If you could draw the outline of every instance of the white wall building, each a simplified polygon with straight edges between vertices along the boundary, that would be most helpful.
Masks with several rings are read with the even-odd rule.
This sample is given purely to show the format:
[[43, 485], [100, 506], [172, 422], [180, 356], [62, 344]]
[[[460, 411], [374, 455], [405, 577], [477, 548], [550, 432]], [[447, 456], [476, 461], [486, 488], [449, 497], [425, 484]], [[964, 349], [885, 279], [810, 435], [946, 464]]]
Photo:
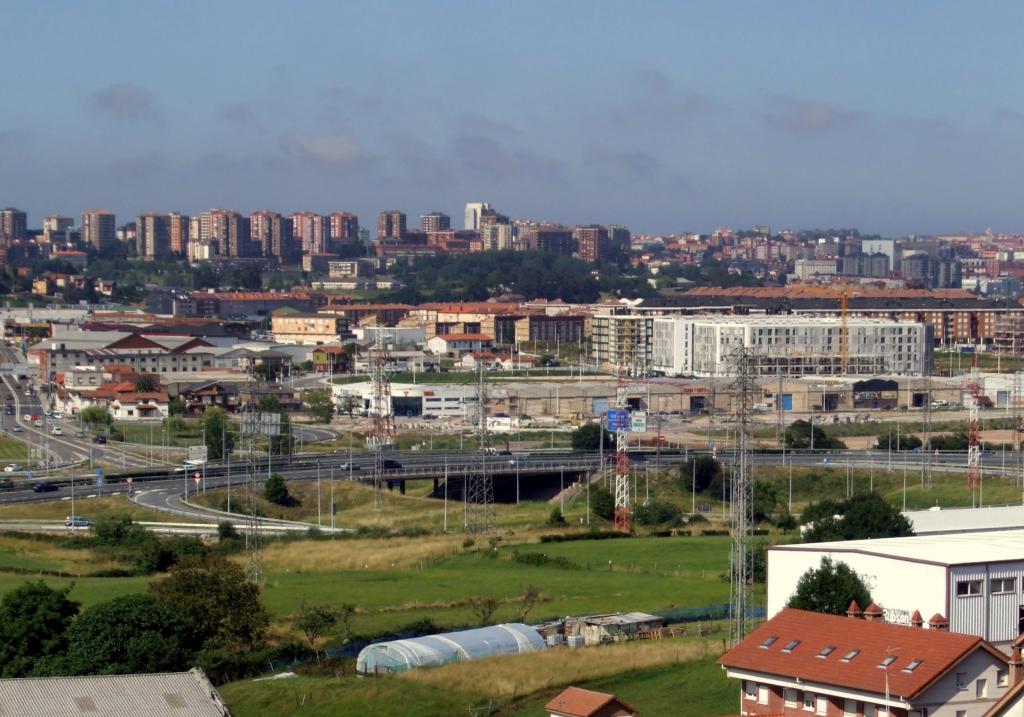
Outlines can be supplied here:
[[464, 229], [475, 231], [479, 231], [480, 227], [480, 216], [486, 210], [490, 209], [489, 203], [485, 202], [474, 202], [472, 203], [467, 203], [465, 209], [465, 216]]
[[862, 577], [875, 602], [883, 609], [886, 622], [908, 624], [915, 609], [927, 620], [936, 613], [948, 618], [950, 631], [979, 636], [997, 645], [1006, 646], [1020, 635], [1024, 626], [1024, 530], [918, 536], [914, 537], [799, 544], [770, 547], [767, 552], [767, 610], [769, 618], [780, 612], [793, 593], [798, 580], [807, 570], [818, 567], [823, 556], [845, 563]]
[[797, 278], [803, 280], [817, 276], [831, 276], [837, 274], [837, 261], [834, 259], [799, 259], [794, 261], [794, 273]]
[[[797, 316], [731, 316], [709, 315], [684, 317], [653, 317], [651, 331], [651, 365], [654, 370], [670, 375], [721, 376], [733, 374], [734, 353], [741, 345], [764, 357], [759, 373], [773, 374], [778, 371], [790, 375], [838, 372], [841, 319]], [[920, 375], [931, 367], [933, 336], [931, 328], [922, 323], [852, 318], [847, 320], [848, 352], [847, 372], [857, 374]]]

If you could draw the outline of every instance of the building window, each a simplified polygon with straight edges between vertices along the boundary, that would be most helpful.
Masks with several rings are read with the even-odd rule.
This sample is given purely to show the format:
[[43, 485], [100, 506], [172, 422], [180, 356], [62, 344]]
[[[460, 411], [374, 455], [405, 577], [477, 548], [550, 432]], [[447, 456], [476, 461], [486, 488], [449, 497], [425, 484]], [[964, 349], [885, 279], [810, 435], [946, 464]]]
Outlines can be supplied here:
[[872, 703], [865, 703], [863, 709], [864, 717], [876, 717], [876, 705]]
[[758, 696], [757, 700], [759, 704], [763, 705], [767, 705], [769, 700], [769, 688], [765, 685], [758, 685]]
[[757, 687], [755, 683], [750, 681], [745, 681], [745, 687], [744, 698], [748, 700], [752, 700], [756, 699], [757, 695]]
[[816, 714], [824, 717], [827, 713], [827, 708], [828, 702], [826, 697], [819, 695], [816, 698]]
[[815, 708], [815, 694], [812, 692], [806, 692], [805, 690], [803, 698], [803, 710], [813, 712]]
[[956, 593], [958, 597], [975, 596], [980, 596], [982, 593], [982, 580], [966, 580], [964, 581], [958, 581], [956, 587]]
[[844, 699], [844, 707], [843, 711], [844, 717], [854, 717], [857, 713], [857, 701], [850, 699]]
[[967, 690], [967, 673], [963, 672], [956, 672], [956, 690], [961, 691]]
[[983, 678], [976, 680], [976, 697], [980, 699], [987, 697], [987, 680]]
[[994, 594], [999, 593], [1012, 593], [1016, 592], [1016, 578], [1010, 577], [1006, 577], [1002, 578], [993, 578], [990, 582], [990, 592]]
[[1004, 687], [1008, 686], [1008, 671], [1004, 669], [998, 669], [997, 672], [997, 687]]
[[798, 703], [798, 691], [794, 688], [785, 688], [784, 693], [784, 701], [786, 707], [796, 707]]
[[966, 717], [966, 710], [956, 710], [955, 715], [955, 717]]

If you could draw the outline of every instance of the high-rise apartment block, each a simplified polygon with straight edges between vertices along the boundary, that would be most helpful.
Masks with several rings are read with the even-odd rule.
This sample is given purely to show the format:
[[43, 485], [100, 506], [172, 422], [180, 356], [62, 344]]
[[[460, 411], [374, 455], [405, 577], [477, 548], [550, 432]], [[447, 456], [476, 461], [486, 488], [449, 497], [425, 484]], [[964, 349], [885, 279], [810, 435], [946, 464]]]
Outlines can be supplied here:
[[449, 215], [436, 211], [421, 216], [421, 229], [427, 233], [450, 229], [451, 225], [451, 221]]
[[24, 239], [27, 235], [27, 215], [24, 211], [13, 208], [7, 208], [0, 211], [0, 239], [5, 244], [11, 241]]
[[291, 217], [285, 217], [276, 212], [266, 211], [258, 211], [250, 216], [251, 233], [254, 249], [266, 257], [275, 257], [282, 263], [295, 263], [298, 259], [299, 251], [293, 235], [293, 223]]
[[330, 227], [330, 238], [332, 242], [337, 243], [359, 241], [359, 223], [357, 215], [346, 212], [336, 212], [329, 215]]
[[116, 244], [116, 218], [112, 212], [105, 210], [90, 210], [83, 213], [82, 218], [82, 239], [99, 252]]
[[312, 212], [298, 212], [291, 215], [292, 229], [295, 241], [301, 244], [303, 254], [320, 254], [325, 253], [329, 250], [330, 223], [328, 218]]
[[148, 260], [161, 260], [169, 258], [171, 254], [170, 243], [170, 217], [166, 214], [149, 213], [138, 216], [136, 222], [137, 241], [139, 255]]
[[406, 215], [398, 210], [390, 210], [378, 213], [377, 224], [377, 238], [382, 239], [403, 240], [406, 234]]
[[171, 254], [177, 256], [183, 256], [186, 254], [189, 237], [190, 223], [190, 218], [186, 215], [172, 212], [168, 216], [169, 249]]
[[480, 219], [484, 211], [491, 209], [489, 203], [485, 202], [475, 202], [473, 203], [467, 203], [465, 209], [465, 218], [464, 229], [474, 231], [478, 231], [480, 227]]
[[578, 255], [581, 260], [588, 262], [597, 262], [608, 253], [608, 231], [604, 227], [596, 225], [576, 226], [573, 231], [573, 236], [578, 248]]
[[55, 215], [44, 217], [43, 224], [43, 228], [44, 234], [61, 234], [74, 227], [74, 220], [72, 217]]
[[[217, 254], [231, 257], [243, 257], [251, 255], [250, 247], [251, 241], [249, 219], [234, 211], [221, 209], [214, 209], [201, 213], [200, 218], [200, 229], [199, 242], [208, 245], [216, 243], [217, 247], [213, 254]], [[205, 250], [205, 254], [211, 253]]]
[[572, 256], [576, 248], [576, 243], [573, 238], [573, 230], [556, 225], [532, 225], [521, 230], [521, 244], [526, 250], [538, 251], [566, 256]]

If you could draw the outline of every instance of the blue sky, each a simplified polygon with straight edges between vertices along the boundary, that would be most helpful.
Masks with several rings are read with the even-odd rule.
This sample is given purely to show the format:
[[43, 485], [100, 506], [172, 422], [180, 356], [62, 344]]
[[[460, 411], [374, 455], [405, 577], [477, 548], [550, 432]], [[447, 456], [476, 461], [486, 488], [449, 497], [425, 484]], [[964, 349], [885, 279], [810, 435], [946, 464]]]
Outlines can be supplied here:
[[113, 209], [122, 221], [143, 210], [197, 212], [207, 208], [356, 211], [366, 226], [380, 209], [400, 208], [412, 218], [436, 208], [460, 218], [465, 201], [486, 200], [510, 216], [567, 222], [616, 222], [647, 232], [707, 231], [717, 226], [851, 226], [885, 234], [971, 230], [1024, 231], [1024, 88], [1019, 35], [1024, 9], [1021, 3], [763, 2], [440, 1], [398, 2], [20, 2], [3, 4], [5, 101], [0, 106], [0, 204], [26, 208], [33, 227], [48, 213], [77, 214], [89, 206]]

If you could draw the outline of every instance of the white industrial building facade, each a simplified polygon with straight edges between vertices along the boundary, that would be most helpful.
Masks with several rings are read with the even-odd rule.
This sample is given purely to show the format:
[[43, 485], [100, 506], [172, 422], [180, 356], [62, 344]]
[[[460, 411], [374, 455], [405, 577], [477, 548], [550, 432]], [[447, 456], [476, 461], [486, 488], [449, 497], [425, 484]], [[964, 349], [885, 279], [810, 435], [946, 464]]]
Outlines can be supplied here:
[[915, 611], [919, 611], [925, 621], [936, 614], [947, 617], [950, 631], [979, 636], [997, 645], [1006, 646], [1020, 635], [1024, 624], [1024, 530], [933, 535], [870, 540], [844, 541], [776, 546], [767, 550], [767, 609], [769, 618], [781, 611], [795, 590], [798, 580], [807, 570], [818, 567], [823, 556], [846, 564], [861, 576], [888, 622], [907, 624]]
[[[732, 374], [735, 351], [745, 346], [756, 358], [757, 373], [796, 375], [839, 372], [841, 319], [787, 316], [713, 316], [657, 317], [651, 319], [651, 363], [653, 370], [667, 374], [708, 377]], [[933, 336], [928, 324], [875, 319], [847, 319], [847, 373], [866, 375], [921, 375], [931, 369]]]

